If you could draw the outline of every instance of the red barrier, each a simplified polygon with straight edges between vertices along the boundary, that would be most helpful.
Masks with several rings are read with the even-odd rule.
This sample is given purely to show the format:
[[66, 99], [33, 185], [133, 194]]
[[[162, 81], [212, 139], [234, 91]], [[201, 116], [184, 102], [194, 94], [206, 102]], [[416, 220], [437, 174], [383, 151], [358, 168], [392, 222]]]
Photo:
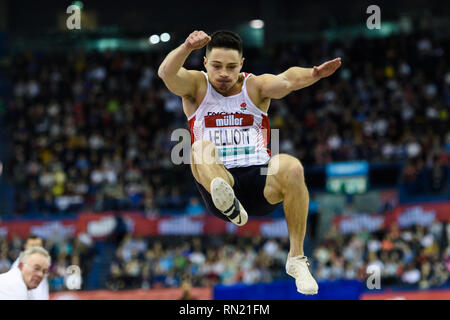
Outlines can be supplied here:
[[338, 226], [341, 233], [359, 232], [363, 229], [370, 231], [374, 231], [388, 228], [395, 223], [401, 228], [419, 224], [428, 226], [435, 220], [443, 222], [446, 221], [450, 221], [450, 202], [444, 202], [440, 203], [412, 204], [398, 206], [392, 211], [382, 215], [380, 214], [371, 215], [361, 214], [354, 214], [350, 216], [336, 217], [333, 219], [333, 223]]
[[[248, 236], [263, 235], [269, 237], [288, 237], [288, 232], [286, 222], [284, 218], [267, 218], [251, 217], [246, 225], [238, 228], [233, 224], [209, 215], [201, 216], [189, 216], [185, 215], [163, 216], [156, 218], [148, 218], [137, 212], [124, 212], [121, 214], [130, 233], [139, 236], [170, 235], [195, 235], [208, 234], [215, 235], [230, 233], [240, 236]], [[0, 222], [0, 237], [12, 238], [15, 233], [22, 238], [32, 233], [45, 238], [61, 238], [87, 232], [95, 240], [101, 240], [107, 237], [114, 230], [115, 222], [115, 214], [111, 212], [94, 213], [86, 212], [78, 215], [76, 219], [53, 220], [25, 220]], [[398, 207], [388, 214], [382, 215], [364, 215], [360, 214], [344, 217], [337, 217], [334, 221], [342, 233], [359, 232], [364, 228], [369, 231], [373, 231], [388, 227], [393, 223], [397, 223], [400, 227], [417, 224], [430, 225], [434, 220], [445, 221], [450, 221], [450, 202], [441, 203], [419, 204]]]
[[[154, 289], [146, 290], [142, 289], [118, 291], [103, 290], [85, 291], [69, 291], [50, 293], [50, 300], [180, 300], [183, 294], [182, 289], [178, 288], [162, 288], [160, 289]], [[202, 287], [193, 287], [190, 292], [192, 297], [196, 300], [213, 300], [213, 293], [212, 288]]]
[[77, 219], [66, 219], [64, 220], [26, 220], [12, 221], [0, 222], [0, 236], [10, 239], [15, 235], [19, 236], [20, 238], [24, 238], [31, 234], [37, 235], [43, 238], [47, 238], [51, 237], [56, 238], [64, 238], [68, 236], [70, 237], [76, 234], [77, 230]]
[[438, 221], [450, 221], [450, 202], [444, 202], [442, 203], [435, 203], [415, 204], [403, 205], [395, 208], [390, 214], [386, 216], [385, 224], [388, 226], [395, 222], [401, 226], [410, 224], [419, 220], [421, 220], [426, 223], [430, 220], [436, 219]]
[[[239, 236], [246, 235], [251, 236], [261, 234], [278, 237], [283, 236], [287, 236], [287, 227], [284, 219], [262, 218], [252, 218], [245, 226], [238, 228], [230, 222], [226, 222], [213, 216], [189, 216], [185, 215], [163, 216], [156, 218], [147, 218], [138, 212], [123, 212], [121, 215], [127, 227], [128, 231], [137, 236], [172, 235], [199, 235], [206, 234], [217, 235], [227, 233], [232, 233]], [[32, 233], [45, 238], [71, 236], [83, 233], [87, 233], [96, 241], [105, 239], [113, 232], [116, 222], [114, 213], [110, 212], [92, 213], [88, 212], [78, 214], [77, 219], [65, 220], [27, 220], [0, 222], [0, 237], [6, 237], [11, 239], [15, 234], [22, 238], [27, 236]]]

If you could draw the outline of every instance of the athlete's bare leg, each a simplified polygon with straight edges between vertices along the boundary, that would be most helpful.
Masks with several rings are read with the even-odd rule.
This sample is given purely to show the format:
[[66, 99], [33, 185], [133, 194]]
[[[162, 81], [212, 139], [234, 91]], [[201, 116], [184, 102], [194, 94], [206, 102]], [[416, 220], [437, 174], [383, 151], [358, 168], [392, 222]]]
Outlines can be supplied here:
[[[305, 236], [309, 203], [309, 194], [305, 183], [304, 172], [303, 168], [299, 160], [286, 154], [281, 154], [273, 157], [269, 162], [268, 173], [264, 190], [264, 195], [267, 201], [273, 204], [283, 201], [283, 205], [288, 228], [290, 244], [290, 249], [286, 263], [286, 272], [295, 279], [298, 292], [305, 294], [318, 294], [318, 287], [317, 283], [309, 271], [309, 264], [307, 259], [304, 255], [303, 245]], [[270, 175], [271, 171], [274, 174]]]
[[[270, 160], [268, 169], [269, 173], [266, 180], [266, 184], [264, 190], [264, 195], [267, 201], [273, 205], [282, 201], [288, 228], [290, 245], [289, 257], [304, 255], [303, 245], [305, 236], [309, 203], [309, 194], [305, 182], [303, 167], [298, 159], [286, 154], [280, 154], [275, 156]], [[276, 169], [278, 165], [278, 170], [272, 171], [276, 174], [270, 175], [271, 170]]]
[[211, 181], [215, 178], [219, 177], [223, 179], [232, 187], [234, 184], [233, 176], [227, 170], [220, 160], [215, 145], [211, 141], [205, 140], [198, 140], [192, 144], [190, 157], [191, 163], [191, 169], [195, 179], [210, 193], [211, 193], [210, 187]]

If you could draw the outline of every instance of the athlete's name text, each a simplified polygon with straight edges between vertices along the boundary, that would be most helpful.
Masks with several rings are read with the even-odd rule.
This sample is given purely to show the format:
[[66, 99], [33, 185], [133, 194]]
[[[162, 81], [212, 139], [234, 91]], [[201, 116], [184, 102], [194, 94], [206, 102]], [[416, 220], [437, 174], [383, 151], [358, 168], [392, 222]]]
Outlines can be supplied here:
[[237, 145], [250, 144], [249, 129], [230, 129], [226, 130], [219, 130], [209, 131], [210, 139], [216, 146]]

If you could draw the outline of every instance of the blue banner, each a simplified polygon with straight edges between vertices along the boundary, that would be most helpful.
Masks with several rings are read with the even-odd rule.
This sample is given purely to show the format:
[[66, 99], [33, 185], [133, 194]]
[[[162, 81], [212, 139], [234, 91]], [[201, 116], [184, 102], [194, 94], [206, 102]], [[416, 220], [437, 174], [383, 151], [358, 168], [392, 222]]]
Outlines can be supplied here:
[[369, 169], [369, 164], [365, 161], [356, 161], [352, 162], [339, 162], [331, 163], [326, 166], [326, 173], [327, 177], [342, 177], [363, 176], [367, 176]]

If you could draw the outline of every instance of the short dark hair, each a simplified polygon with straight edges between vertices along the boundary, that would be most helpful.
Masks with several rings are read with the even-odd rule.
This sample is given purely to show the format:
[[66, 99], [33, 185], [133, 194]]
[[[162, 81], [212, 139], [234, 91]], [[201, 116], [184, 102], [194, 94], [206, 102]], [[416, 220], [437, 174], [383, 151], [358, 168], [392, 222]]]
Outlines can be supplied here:
[[31, 234], [27, 236], [25, 240], [25, 241], [32, 240], [41, 239], [42, 241], [41, 237], [38, 236], [34, 234]]
[[23, 243], [23, 246], [25, 246], [25, 244], [26, 244], [28, 240], [41, 240], [42, 242], [42, 238], [36, 235], [32, 234], [28, 235], [25, 239]]
[[238, 51], [242, 57], [243, 51], [243, 45], [241, 37], [236, 33], [231, 31], [225, 30], [215, 31], [211, 36], [211, 41], [207, 44], [206, 51], [207, 55], [214, 48], [220, 48], [233, 49]]

